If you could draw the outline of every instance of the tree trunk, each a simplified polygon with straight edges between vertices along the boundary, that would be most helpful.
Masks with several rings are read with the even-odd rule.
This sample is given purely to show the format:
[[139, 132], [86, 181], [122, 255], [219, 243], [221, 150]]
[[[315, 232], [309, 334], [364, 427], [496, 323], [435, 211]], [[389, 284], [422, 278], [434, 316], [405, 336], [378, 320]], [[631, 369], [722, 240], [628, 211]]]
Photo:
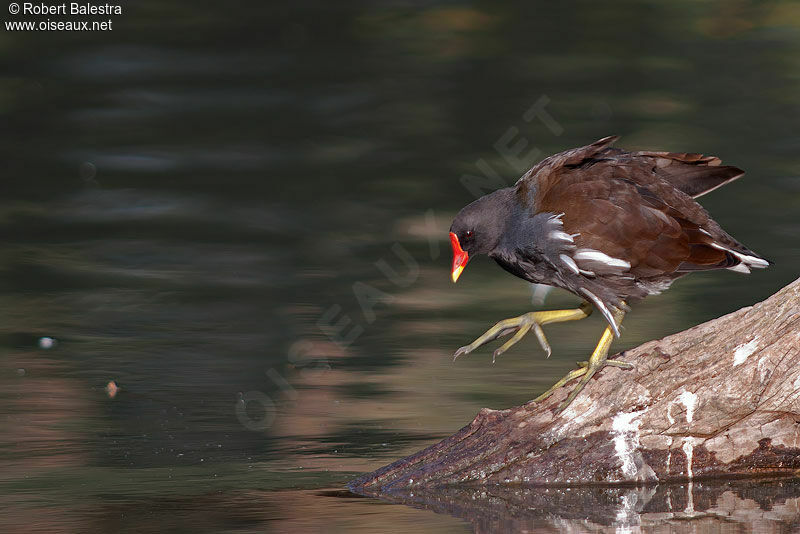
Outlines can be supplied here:
[[552, 413], [572, 388], [563, 387], [542, 404], [530, 403], [506, 410], [482, 409], [471, 423], [452, 436], [417, 453], [350, 482], [352, 491], [369, 494], [430, 489], [447, 485], [480, 485], [513, 484], [551, 485], [666, 482], [711, 477], [788, 475], [800, 470], [800, 278], [765, 301], [663, 339], [646, 343], [617, 357], [634, 364], [633, 371], [607, 367], [599, 373], [560, 416]]

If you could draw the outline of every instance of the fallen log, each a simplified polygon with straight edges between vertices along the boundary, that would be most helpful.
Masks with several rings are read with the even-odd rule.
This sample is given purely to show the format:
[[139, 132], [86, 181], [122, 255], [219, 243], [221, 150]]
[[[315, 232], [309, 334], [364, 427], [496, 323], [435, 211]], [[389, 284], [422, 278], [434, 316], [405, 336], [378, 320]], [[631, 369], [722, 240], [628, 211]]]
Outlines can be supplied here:
[[555, 409], [572, 388], [564, 387], [541, 404], [530, 403], [506, 410], [482, 409], [471, 423], [453, 435], [421, 451], [350, 482], [351, 491], [372, 495], [430, 489], [445, 486], [618, 484], [690, 481], [697, 478], [794, 475], [800, 468], [800, 278], [765, 301], [660, 340], [649, 342], [615, 357], [634, 364], [634, 370], [604, 368], [564, 412], [554, 416]]

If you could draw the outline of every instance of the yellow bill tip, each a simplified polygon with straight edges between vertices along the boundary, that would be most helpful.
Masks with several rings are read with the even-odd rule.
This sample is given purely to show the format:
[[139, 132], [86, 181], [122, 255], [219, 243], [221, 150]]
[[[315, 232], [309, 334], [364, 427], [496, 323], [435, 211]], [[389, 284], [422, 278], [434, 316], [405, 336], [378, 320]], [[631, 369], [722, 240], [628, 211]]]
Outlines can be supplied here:
[[455, 268], [452, 272], [452, 279], [453, 283], [456, 283], [461, 274], [464, 269], [463, 265]]

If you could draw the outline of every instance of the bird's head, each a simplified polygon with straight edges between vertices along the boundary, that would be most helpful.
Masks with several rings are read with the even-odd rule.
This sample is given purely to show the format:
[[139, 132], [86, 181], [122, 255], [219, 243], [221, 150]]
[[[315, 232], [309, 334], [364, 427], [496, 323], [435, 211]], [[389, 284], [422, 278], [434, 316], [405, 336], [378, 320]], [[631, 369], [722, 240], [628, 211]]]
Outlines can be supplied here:
[[499, 242], [507, 223], [510, 209], [509, 200], [509, 189], [502, 189], [483, 197], [471, 203], [461, 210], [455, 218], [451, 226], [449, 235], [453, 252], [452, 273], [452, 281], [456, 282], [470, 258], [478, 254], [486, 254], [493, 250]]

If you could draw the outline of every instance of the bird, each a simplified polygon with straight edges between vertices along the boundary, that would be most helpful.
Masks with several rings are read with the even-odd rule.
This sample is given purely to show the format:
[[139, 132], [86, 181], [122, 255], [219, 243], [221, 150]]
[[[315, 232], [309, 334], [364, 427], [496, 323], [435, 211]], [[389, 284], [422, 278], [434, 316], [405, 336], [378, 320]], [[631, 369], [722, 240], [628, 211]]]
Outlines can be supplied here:
[[747, 274], [753, 268], [764, 268], [772, 263], [731, 237], [695, 199], [740, 178], [745, 172], [735, 166], [725, 166], [717, 156], [661, 151], [628, 151], [613, 147], [619, 136], [608, 136], [588, 145], [549, 156], [528, 170], [513, 186], [495, 190], [464, 207], [453, 220], [449, 233], [453, 256], [451, 276], [455, 284], [470, 258], [484, 254], [512, 274], [529, 282], [562, 288], [584, 300], [576, 309], [534, 311], [498, 322], [474, 341], [456, 350], [453, 360], [501, 337], [514, 335], [494, 352], [493, 361], [533, 330], [548, 358], [552, 352], [542, 327], [548, 324], [583, 319], [597, 309], [608, 324], [588, 361], [583, 362], [535, 400], [539, 403], [573, 380], [581, 379], [554, 412], [563, 412], [596, 373], [607, 366], [630, 369], [632, 364], [608, 357], [611, 342], [620, 336], [620, 325], [631, 303], [666, 290], [674, 280], [693, 272], [724, 269]]

